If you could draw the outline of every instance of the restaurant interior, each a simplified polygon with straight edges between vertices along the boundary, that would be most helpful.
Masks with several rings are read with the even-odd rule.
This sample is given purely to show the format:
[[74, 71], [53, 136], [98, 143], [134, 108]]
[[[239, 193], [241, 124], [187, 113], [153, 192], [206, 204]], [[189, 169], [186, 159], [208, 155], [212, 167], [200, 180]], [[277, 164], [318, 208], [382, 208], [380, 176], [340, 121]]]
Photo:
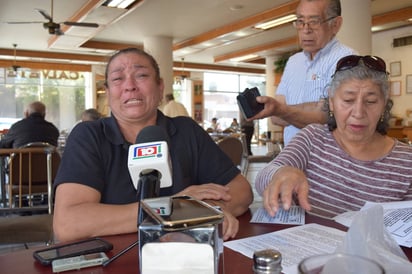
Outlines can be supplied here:
[[[263, 95], [275, 96], [281, 74], [278, 68], [292, 53], [299, 51], [295, 28], [291, 25], [295, 18], [294, 13], [299, 0], [212, 0], [204, 1], [182, 0], [70, 0], [34, 0], [28, 1], [0, 0], [0, 134], [6, 133], [11, 124], [22, 118], [25, 105], [38, 99], [47, 105], [46, 120], [53, 122], [59, 129], [64, 138], [79, 119], [82, 111], [88, 108], [95, 108], [105, 116], [111, 115], [103, 85], [105, 64], [109, 56], [121, 48], [138, 47], [149, 51], [159, 62], [161, 73], [166, 85], [165, 93], [173, 93], [177, 101], [182, 102], [193, 118], [207, 130], [213, 117], [218, 117], [223, 129], [228, 128], [233, 118], [241, 119], [236, 100], [238, 93], [249, 87], [258, 87]], [[342, 0], [344, 24], [337, 37], [340, 41], [354, 48], [362, 55], [376, 55], [382, 57], [387, 64], [391, 83], [391, 97], [394, 102], [393, 113], [389, 135], [410, 143], [412, 134], [412, 2], [404, 0]], [[257, 122], [253, 139], [253, 150], [259, 156], [265, 156], [273, 151], [278, 152], [282, 149], [282, 127], [274, 126], [267, 118]], [[245, 161], [249, 160], [243, 149], [240, 156], [242, 160], [238, 165], [252, 183], [259, 168], [269, 160], [264, 157], [250, 158], [245, 171]], [[6, 252], [29, 247], [30, 243], [39, 243], [38, 239], [31, 241], [25, 239], [22, 243], [0, 242]], [[9, 209], [12, 205], [6, 203], [7, 191], [2, 188], [2, 209]], [[50, 200], [42, 204], [46, 209], [46, 213], [52, 214]], [[42, 223], [50, 224], [50, 218]], [[13, 212], [14, 217], [20, 212]]]

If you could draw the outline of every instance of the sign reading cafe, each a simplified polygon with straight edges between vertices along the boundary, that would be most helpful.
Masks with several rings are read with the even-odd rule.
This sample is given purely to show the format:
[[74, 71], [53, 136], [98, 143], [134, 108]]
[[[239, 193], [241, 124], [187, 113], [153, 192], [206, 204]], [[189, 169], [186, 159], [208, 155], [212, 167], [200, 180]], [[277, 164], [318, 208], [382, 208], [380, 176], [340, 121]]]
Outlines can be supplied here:
[[77, 80], [80, 78], [84, 78], [84, 76], [81, 72], [73, 71], [50, 70], [45, 69], [46, 70], [20, 70], [16, 71], [10, 70], [7, 71], [7, 77], [10, 78], [32, 78], [30, 79], [37, 78], [49, 79], [66, 80]]

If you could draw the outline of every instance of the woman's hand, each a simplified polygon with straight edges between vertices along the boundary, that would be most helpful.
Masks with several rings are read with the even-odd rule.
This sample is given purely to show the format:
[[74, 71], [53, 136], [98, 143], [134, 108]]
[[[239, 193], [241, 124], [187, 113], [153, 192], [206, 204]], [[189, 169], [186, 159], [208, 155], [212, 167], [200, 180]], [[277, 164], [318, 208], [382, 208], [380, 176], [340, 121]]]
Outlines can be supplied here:
[[227, 240], [235, 237], [239, 229], [239, 222], [237, 218], [227, 211], [223, 210], [224, 215], [223, 226], [223, 240]]
[[221, 200], [226, 202], [231, 200], [231, 196], [229, 193], [229, 187], [216, 184], [212, 183], [208, 183], [208, 184], [197, 185], [193, 185], [188, 187], [182, 191], [176, 194], [176, 196], [190, 196], [196, 199], [201, 200], [213, 200], [217, 201]]
[[223, 226], [223, 239], [226, 240], [235, 237], [239, 229], [239, 223], [237, 219], [233, 214], [226, 210], [225, 203], [231, 200], [231, 196], [229, 192], [229, 187], [211, 183], [208, 184], [198, 185], [194, 185], [190, 186], [184, 190], [176, 194], [176, 196], [189, 196], [199, 200], [205, 201], [207, 203], [213, 206], [218, 206], [222, 211], [224, 215]]
[[283, 209], [287, 210], [291, 207], [294, 193], [296, 194], [299, 202], [299, 205], [306, 210], [310, 210], [311, 206], [308, 200], [309, 185], [306, 178], [305, 174], [299, 169], [292, 167], [286, 166], [279, 169], [274, 175], [272, 179], [268, 185], [265, 189], [263, 193], [263, 203], [264, 207], [269, 214], [274, 217], [279, 208], [279, 199], [283, 207]]

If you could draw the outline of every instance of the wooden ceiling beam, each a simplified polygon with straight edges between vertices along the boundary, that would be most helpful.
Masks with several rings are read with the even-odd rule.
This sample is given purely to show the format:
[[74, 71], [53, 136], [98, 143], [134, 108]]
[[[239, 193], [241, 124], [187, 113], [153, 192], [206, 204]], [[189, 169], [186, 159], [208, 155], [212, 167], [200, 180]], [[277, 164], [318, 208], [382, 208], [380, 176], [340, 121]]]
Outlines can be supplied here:
[[295, 0], [284, 4], [263, 12], [255, 15], [221, 27], [212, 30], [201, 34], [183, 41], [173, 44], [173, 50], [176, 50], [195, 45], [218, 37], [232, 32], [240, 30], [271, 19], [295, 13], [296, 8], [299, 2]]
[[[237, 71], [235, 72], [252, 73], [261, 74], [265, 73], [265, 69], [246, 68], [229, 66], [217, 65], [206, 64], [194, 63], [186, 63], [185, 61], [184, 68], [187, 69], [196, 69], [206, 71], [208, 70], [213, 71], [233, 71], [231, 72]], [[181, 66], [181, 62], [175, 62], [173, 64], [174, 68], [178, 71]]]
[[376, 26], [383, 25], [399, 21], [403, 21], [412, 18], [412, 6], [411, 6], [409, 7], [408, 7], [392, 11], [382, 14], [376, 15], [372, 17], [372, 26]]
[[121, 43], [105, 42], [93, 40], [89, 40], [81, 45], [80, 47], [85, 48], [97, 49], [106, 50], [118, 50], [131, 47], [135, 47], [138, 48], [143, 49], [143, 45], [141, 45]]
[[[19, 50], [16, 55], [19, 56], [33, 58], [44, 58], [49, 60], [56, 59], [67, 59], [72, 60], [100, 62], [105, 63], [109, 57], [104, 56], [84, 55], [64, 53], [44, 52], [37, 51]], [[25, 61], [19, 60], [15, 63], [20, 66], [35, 69], [49, 69], [79, 71], [91, 71], [91, 65], [83, 64], [71, 64], [48, 61]], [[225, 66], [204, 64], [192, 63], [185, 63], [185, 69], [189, 69], [231, 71], [235, 71], [247, 73], [257, 73], [259, 74], [264, 73], [264, 69], [244, 68]], [[0, 60], [0, 67], [10, 67], [14, 64], [14, 60]], [[0, 55], [14, 56], [14, 50], [10, 49], [0, 49]], [[181, 66], [181, 62], [174, 62], [173, 65], [176, 69]]]
[[276, 41], [266, 44], [234, 52], [229, 53], [214, 57], [214, 62], [219, 62], [230, 59], [242, 56], [244, 56], [258, 52], [275, 48], [284, 47], [289, 47], [295, 45], [297, 45], [297, 37], [295, 36], [293, 37], [292, 37]]
[[[17, 60], [16, 65], [21, 67], [23, 68], [27, 68], [41, 70], [48, 70], [71, 71], [76, 71], [91, 72], [91, 65], [79, 64], [56, 63], [50, 62], [42, 62], [22, 61], [18, 61]], [[0, 60], [0, 67], [2, 67], [6, 68], [11, 67], [15, 65], [14, 60]]]
[[[48, 51], [40, 51], [18, 50], [17, 48], [16, 54], [17, 56], [34, 58], [55, 59], [70, 60], [83, 61], [88, 62], [86, 61], [99, 62], [105, 62], [108, 57], [96, 55], [77, 54]], [[14, 49], [0, 49], [0, 55], [14, 56]]]

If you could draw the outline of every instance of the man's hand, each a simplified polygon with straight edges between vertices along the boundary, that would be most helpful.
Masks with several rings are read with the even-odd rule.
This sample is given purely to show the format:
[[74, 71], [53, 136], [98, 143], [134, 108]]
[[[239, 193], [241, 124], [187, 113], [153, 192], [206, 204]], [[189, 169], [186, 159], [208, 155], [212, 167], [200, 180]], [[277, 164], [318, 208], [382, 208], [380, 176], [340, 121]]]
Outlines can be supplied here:
[[312, 123], [318, 123], [323, 124], [327, 122], [328, 114], [324, 107], [325, 101], [324, 99], [314, 102], [309, 102], [293, 105], [287, 105], [283, 96], [278, 95], [274, 98], [267, 96], [260, 96], [256, 98], [257, 102], [264, 104], [264, 110], [247, 120], [252, 120], [271, 117], [271, 121], [276, 125], [283, 126], [292, 125], [298, 128], [302, 128]]
[[268, 96], [259, 96], [256, 98], [257, 102], [264, 104], [264, 109], [258, 113], [254, 116], [249, 119], [251, 120], [260, 119], [272, 116], [279, 116], [279, 114], [283, 113], [284, 109], [285, 109], [286, 105], [279, 100], [276, 99]]

